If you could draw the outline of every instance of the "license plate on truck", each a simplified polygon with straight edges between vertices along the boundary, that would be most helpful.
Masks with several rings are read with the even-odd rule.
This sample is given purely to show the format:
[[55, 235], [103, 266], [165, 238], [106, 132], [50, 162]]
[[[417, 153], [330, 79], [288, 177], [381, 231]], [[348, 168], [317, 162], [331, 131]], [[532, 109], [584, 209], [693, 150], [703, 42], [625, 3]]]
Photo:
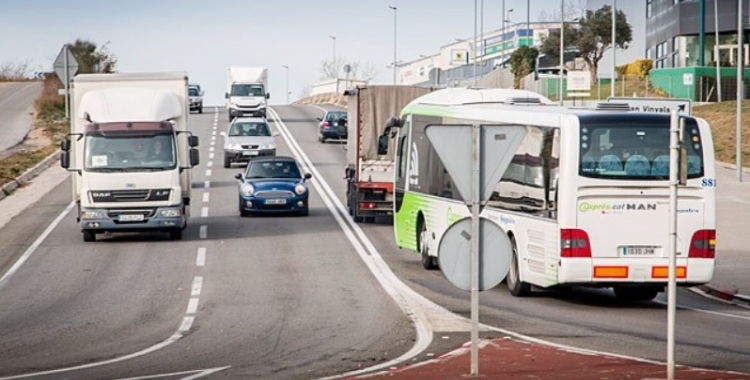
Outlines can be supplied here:
[[118, 221], [123, 222], [139, 222], [144, 220], [144, 215], [140, 214], [123, 214], [118, 216]]
[[621, 246], [619, 248], [621, 256], [653, 256], [657, 254], [659, 247], [649, 246]]

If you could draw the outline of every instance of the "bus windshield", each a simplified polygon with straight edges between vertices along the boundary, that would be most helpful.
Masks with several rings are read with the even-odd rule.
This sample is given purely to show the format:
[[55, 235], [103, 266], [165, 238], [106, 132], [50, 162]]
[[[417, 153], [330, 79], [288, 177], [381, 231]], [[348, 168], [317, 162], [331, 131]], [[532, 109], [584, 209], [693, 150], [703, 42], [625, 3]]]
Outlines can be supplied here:
[[[593, 178], [651, 180], [663, 180], [669, 178], [669, 150], [670, 132], [668, 123], [645, 124], [641, 123], [620, 123], [606, 124], [598, 122], [587, 123], [581, 120], [579, 148], [580, 146], [579, 176]], [[688, 178], [698, 178], [703, 176], [704, 166], [702, 141], [696, 121], [692, 119], [686, 119], [685, 139], [687, 148], [687, 156]]]

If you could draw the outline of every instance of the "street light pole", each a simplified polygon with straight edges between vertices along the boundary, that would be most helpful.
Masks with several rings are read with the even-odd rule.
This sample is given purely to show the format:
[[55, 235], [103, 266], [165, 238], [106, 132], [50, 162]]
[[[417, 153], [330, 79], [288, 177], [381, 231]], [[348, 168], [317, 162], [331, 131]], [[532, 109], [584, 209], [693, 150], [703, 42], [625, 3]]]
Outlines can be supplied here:
[[336, 62], [336, 36], [332, 35], [328, 37], [331, 38], [333, 42], [333, 49], [332, 64], [331, 62], [332, 68], [332, 74], [333, 72], [335, 78], [338, 79], [338, 68]]
[[289, 102], [289, 66], [287, 65], [282, 65], [286, 72], [286, 103], [288, 106]]
[[397, 83], [397, 7], [393, 6], [388, 7], [394, 11], [394, 30], [393, 63], [393, 84], [396, 85]]
[[559, 102], [560, 106], [564, 106], [563, 99], [563, 83], [564, 61], [564, 15], [565, 15], [564, 11], [565, 1], [561, 0], [561, 17], [560, 40], [560, 49], [559, 47], [560, 55], [560, 62], [558, 88], [559, 86]]
[[612, 72], [612, 76], [610, 94], [611, 97], [615, 97], [616, 68], [616, 0], [613, 0], [612, 13], [611, 40], [612, 38], [612, 66], [611, 70]]

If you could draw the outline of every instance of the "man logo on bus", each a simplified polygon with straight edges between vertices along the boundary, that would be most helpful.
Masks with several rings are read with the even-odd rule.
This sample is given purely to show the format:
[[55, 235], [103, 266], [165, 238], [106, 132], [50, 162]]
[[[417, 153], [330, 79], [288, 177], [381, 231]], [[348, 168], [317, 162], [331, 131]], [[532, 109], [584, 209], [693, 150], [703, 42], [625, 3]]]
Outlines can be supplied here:
[[579, 205], [579, 212], [596, 211], [601, 211], [601, 213], [605, 213], [612, 211], [653, 211], [657, 210], [657, 205], [650, 203], [642, 204], [644, 203], [611, 204], [603, 203], [598, 204], [593, 203], [584, 202]]
[[409, 184], [412, 186], [419, 186], [418, 174], [419, 170], [419, 162], [418, 151], [417, 147], [416, 142], [413, 142], [412, 147], [410, 152], [409, 163], [409, 171], [408, 169], [409, 177]]

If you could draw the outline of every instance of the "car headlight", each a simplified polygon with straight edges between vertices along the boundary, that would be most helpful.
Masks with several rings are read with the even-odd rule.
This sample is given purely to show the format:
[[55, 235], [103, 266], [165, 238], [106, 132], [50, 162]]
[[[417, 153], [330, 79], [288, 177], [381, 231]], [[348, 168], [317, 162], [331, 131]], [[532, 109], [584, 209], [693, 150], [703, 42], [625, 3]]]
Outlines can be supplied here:
[[171, 208], [169, 209], [161, 209], [159, 213], [161, 217], [179, 217], [183, 214], [181, 214], [181, 210], [178, 208]]
[[267, 144], [263, 144], [261, 145], [261, 149], [276, 149], [276, 144], [274, 143], [269, 143]]
[[296, 194], [299, 195], [303, 195], [307, 191], [307, 187], [305, 185], [301, 184], [297, 184], [294, 189]]
[[240, 189], [241, 193], [245, 196], [250, 196], [254, 193], [254, 189], [253, 185], [248, 183], [245, 183], [241, 185]]
[[101, 219], [105, 218], [105, 216], [103, 212], [98, 210], [83, 210], [81, 213], [81, 219]]

